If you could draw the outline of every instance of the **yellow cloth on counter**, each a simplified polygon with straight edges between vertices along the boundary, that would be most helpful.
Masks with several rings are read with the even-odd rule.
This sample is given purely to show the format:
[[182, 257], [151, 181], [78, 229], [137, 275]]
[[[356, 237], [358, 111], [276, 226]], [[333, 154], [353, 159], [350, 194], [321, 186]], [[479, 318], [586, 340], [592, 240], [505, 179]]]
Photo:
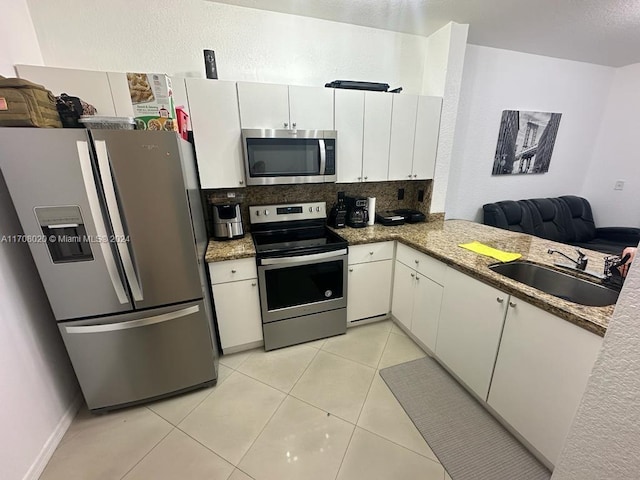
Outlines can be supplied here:
[[461, 247], [480, 254], [491, 257], [498, 260], [502, 262], [509, 262], [517, 259], [521, 257], [522, 255], [518, 253], [508, 252], [496, 249], [476, 241], [465, 244], [459, 244], [459, 247]]

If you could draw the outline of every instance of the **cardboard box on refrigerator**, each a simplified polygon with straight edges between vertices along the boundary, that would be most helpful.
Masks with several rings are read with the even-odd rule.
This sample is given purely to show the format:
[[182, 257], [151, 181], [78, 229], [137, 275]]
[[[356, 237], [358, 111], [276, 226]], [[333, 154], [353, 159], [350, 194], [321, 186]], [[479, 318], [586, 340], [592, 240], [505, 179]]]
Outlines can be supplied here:
[[128, 72], [127, 78], [137, 130], [161, 130], [174, 131], [178, 130], [171, 80], [167, 75], [154, 73], [136, 73]]

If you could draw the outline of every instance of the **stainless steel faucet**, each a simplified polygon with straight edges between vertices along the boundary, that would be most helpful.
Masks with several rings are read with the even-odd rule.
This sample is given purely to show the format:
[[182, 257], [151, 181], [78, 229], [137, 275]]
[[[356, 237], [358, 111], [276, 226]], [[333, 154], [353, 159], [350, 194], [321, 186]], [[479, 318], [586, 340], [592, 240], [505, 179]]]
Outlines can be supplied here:
[[[578, 249], [576, 249], [578, 256], [577, 260], [573, 259], [562, 252], [554, 249], [548, 249], [548, 253], [551, 254], [556, 253], [564, 257], [573, 263], [575, 266], [572, 265], [571, 267], [581, 271], [585, 271], [587, 265], [588, 259], [585, 254]], [[563, 264], [558, 266], [564, 266]]]

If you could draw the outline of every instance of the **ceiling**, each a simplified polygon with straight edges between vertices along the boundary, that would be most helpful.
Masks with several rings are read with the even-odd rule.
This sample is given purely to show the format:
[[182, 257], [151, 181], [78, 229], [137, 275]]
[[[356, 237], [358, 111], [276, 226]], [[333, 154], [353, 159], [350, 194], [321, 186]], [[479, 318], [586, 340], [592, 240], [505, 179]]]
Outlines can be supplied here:
[[640, 62], [640, 1], [636, 0], [214, 0], [222, 3], [292, 14], [400, 32], [427, 36], [451, 21], [470, 24], [468, 43], [618, 67]]

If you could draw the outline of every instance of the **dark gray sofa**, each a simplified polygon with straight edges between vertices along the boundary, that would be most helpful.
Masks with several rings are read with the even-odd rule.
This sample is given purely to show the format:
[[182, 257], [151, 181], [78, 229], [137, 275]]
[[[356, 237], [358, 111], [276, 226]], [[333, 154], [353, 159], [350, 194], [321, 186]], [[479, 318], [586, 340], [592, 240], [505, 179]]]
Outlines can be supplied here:
[[484, 224], [496, 227], [529, 234], [555, 241], [602, 252], [608, 254], [620, 254], [626, 246], [636, 246], [640, 241], [640, 229], [631, 227], [618, 227], [596, 228], [589, 202], [585, 198], [574, 196], [562, 196], [555, 198], [539, 198], [515, 201], [507, 200], [483, 205], [484, 217]]

